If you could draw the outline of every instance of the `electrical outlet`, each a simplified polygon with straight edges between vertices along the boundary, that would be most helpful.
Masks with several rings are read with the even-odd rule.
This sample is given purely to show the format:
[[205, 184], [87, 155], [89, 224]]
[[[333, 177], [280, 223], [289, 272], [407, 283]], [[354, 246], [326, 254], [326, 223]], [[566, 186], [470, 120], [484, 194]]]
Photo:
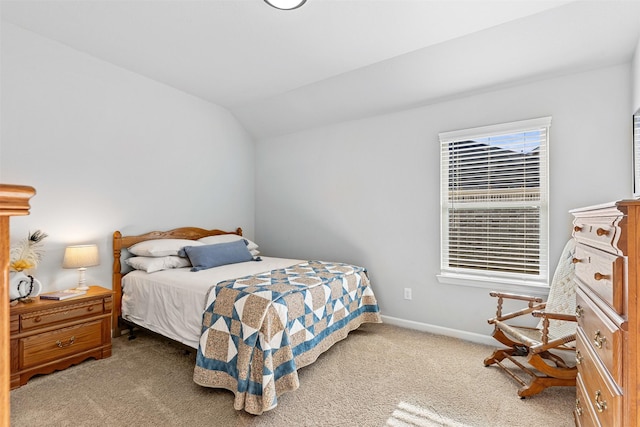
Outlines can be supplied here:
[[412, 298], [412, 289], [410, 288], [404, 288], [404, 299], [407, 300], [411, 300]]

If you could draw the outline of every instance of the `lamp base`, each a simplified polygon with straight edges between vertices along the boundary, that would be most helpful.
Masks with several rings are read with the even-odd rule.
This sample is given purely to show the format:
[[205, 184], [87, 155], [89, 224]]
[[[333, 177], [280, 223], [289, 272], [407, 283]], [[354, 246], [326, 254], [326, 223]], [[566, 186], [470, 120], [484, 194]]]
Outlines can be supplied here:
[[85, 291], [89, 289], [89, 286], [86, 285], [86, 281], [85, 274], [86, 268], [82, 267], [80, 267], [79, 269], [78, 267], [79, 278], [78, 283], [75, 289], [78, 290], [85, 290]]

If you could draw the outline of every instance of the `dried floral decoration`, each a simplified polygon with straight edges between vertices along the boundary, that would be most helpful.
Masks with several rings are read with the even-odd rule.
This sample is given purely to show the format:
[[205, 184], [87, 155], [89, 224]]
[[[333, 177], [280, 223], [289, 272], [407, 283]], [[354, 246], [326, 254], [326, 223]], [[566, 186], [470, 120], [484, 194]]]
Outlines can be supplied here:
[[28, 237], [22, 240], [15, 246], [10, 249], [10, 270], [17, 272], [34, 268], [36, 268], [38, 264], [41, 260], [44, 253], [42, 249], [42, 242], [48, 235], [40, 230], [38, 230], [32, 233], [29, 233]]

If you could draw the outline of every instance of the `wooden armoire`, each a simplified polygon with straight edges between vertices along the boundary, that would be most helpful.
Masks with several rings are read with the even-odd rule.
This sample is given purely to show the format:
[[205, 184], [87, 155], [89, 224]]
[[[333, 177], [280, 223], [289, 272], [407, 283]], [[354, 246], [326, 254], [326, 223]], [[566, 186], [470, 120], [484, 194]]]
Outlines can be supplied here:
[[29, 215], [29, 200], [36, 193], [32, 187], [0, 184], [0, 266], [2, 270], [2, 280], [0, 290], [0, 427], [9, 427], [10, 423], [10, 356], [9, 299], [8, 277], [10, 245], [9, 220], [10, 216]]

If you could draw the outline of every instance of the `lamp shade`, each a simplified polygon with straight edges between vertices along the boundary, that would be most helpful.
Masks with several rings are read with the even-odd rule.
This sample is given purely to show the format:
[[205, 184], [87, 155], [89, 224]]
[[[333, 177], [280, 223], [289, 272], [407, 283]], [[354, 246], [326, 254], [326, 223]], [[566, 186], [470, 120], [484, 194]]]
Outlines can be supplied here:
[[99, 265], [99, 258], [98, 247], [94, 243], [89, 245], [75, 245], [66, 247], [63, 262], [63, 268], [81, 268]]
[[307, 0], [265, 0], [266, 3], [275, 8], [283, 10], [290, 10], [295, 9], [303, 5]]

